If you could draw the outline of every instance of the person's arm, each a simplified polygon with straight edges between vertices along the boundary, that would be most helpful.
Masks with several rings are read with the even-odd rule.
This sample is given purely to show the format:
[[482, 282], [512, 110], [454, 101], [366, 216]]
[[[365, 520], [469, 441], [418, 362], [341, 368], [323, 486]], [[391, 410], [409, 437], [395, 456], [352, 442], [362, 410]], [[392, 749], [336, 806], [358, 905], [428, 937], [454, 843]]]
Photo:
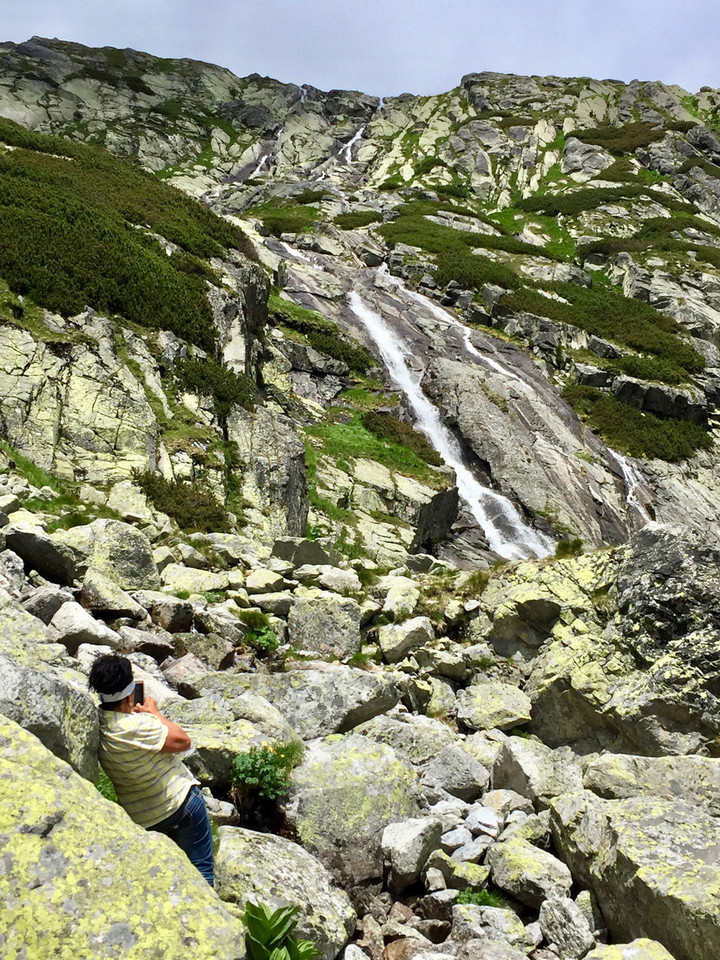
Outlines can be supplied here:
[[160, 752], [175, 753], [183, 752], [191, 747], [191, 740], [189, 736], [181, 727], [165, 717], [160, 712], [156, 702], [152, 697], [148, 696], [143, 704], [136, 704], [133, 708], [133, 712], [151, 714], [161, 721], [167, 728], [167, 735], [163, 746]]

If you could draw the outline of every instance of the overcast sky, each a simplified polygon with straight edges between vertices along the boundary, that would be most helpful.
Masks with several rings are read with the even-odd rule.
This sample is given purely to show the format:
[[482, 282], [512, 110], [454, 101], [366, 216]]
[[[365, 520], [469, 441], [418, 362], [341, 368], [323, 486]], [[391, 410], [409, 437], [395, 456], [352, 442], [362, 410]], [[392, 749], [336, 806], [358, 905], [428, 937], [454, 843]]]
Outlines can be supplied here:
[[713, 0], [509, 0], [203, 0], [0, 0], [0, 40], [22, 41], [34, 35], [72, 40], [91, 46], [131, 47], [165, 57], [187, 57], [224, 65], [241, 77], [254, 72], [297, 84], [309, 83], [322, 89], [348, 88], [385, 96], [408, 92], [420, 94], [439, 93], [454, 87], [465, 73], [491, 70], [510, 73], [665, 81], [695, 92], [702, 86], [720, 87], [720, 2]]

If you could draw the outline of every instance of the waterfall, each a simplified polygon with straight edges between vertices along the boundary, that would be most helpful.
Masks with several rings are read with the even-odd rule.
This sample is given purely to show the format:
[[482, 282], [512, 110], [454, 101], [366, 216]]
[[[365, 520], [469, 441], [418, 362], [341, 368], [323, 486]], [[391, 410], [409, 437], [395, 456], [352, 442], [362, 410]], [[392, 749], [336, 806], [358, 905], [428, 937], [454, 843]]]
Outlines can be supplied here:
[[351, 153], [353, 145], [359, 140], [360, 140], [365, 130], [364, 124], [354, 135], [351, 139], [339, 152], [338, 156], [343, 157], [347, 163], [353, 162]]
[[555, 542], [526, 525], [517, 510], [508, 499], [482, 485], [465, 462], [458, 441], [442, 422], [438, 410], [425, 395], [406, 363], [407, 350], [378, 313], [366, 305], [357, 293], [353, 292], [348, 295], [350, 308], [363, 325], [377, 347], [393, 380], [406, 397], [419, 427], [425, 434], [447, 465], [455, 470], [459, 492], [484, 532], [491, 549], [499, 555], [508, 559], [520, 559], [545, 556], [553, 552]]
[[611, 448], [607, 447], [608, 451], [621, 468], [626, 488], [626, 502], [628, 506], [634, 507], [646, 522], [652, 522], [652, 518], [646, 509], [637, 497], [636, 492], [642, 482], [642, 478], [637, 471], [624, 456], [620, 454]]
[[451, 314], [438, 305], [431, 299], [407, 287], [402, 280], [390, 274], [386, 264], [382, 264], [377, 272], [392, 286], [402, 291], [403, 294], [421, 305], [445, 326], [457, 329], [463, 338], [463, 342], [468, 352], [507, 378], [515, 381], [528, 389], [532, 389], [527, 383], [495, 359], [484, 354], [475, 347], [470, 338], [470, 332], [466, 326], [459, 321]]
[[246, 179], [251, 179], [257, 176], [260, 172], [264, 166], [267, 161], [270, 154], [267, 152], [262, 155], [259, 161], [254, 169]]

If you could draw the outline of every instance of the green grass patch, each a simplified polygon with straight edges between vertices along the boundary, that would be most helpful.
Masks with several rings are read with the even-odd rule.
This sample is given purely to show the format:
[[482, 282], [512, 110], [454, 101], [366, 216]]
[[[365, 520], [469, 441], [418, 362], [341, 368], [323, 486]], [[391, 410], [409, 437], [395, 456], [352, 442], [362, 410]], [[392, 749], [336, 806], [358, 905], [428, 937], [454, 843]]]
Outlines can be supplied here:
[[356, 412], [348, 423], [324, 423], [305, 428], [307, 434], [321, 441], [323, 446], [323, 453], [340, 464], [348, 465], [357, 458], [364, 458], [378, 462], [396, 472], [414, 477], [436, 489], [445, 489], [448, 484], [447, 478], [433, 470], [414, 450], [404, 444], [380, 438], [363, 426], [363, 415]]
[[674, 419], [663, 419], [620, 402], [612, 396], [594, 388], [573, 383], [566, 386], [563, 391], [563, 397], [576, 411], [602, 438], [611, 447], [630, 456], [641, 458], [656, 458], [671, 462], [678, 462], [692, 457], [697, 450], [712, 448], [712, 438], [702, 427], [688, 422]]
[[48, 486], [60, 495], [65, 494], [67, 490], [60, 480], [38, 466], [31, 460], [21, 454], [4, 439], [0, 439], [0, 449], [10, 460], [14, 462], [16, 471], [34, 486], [40, 488]]

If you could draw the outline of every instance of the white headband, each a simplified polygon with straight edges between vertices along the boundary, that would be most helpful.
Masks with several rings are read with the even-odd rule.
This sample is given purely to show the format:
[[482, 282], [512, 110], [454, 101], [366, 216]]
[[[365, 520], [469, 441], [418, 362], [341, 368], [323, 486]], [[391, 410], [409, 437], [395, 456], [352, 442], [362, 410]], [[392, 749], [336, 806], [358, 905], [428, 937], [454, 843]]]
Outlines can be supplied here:
[[131, 694], [135, 688], [135, 682], [133, 679], [123, 690], [113, 693], [99, 693], [100, 700], [105, 703], [119, 702]]

